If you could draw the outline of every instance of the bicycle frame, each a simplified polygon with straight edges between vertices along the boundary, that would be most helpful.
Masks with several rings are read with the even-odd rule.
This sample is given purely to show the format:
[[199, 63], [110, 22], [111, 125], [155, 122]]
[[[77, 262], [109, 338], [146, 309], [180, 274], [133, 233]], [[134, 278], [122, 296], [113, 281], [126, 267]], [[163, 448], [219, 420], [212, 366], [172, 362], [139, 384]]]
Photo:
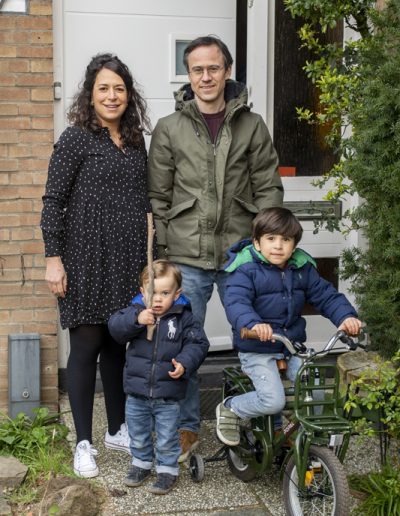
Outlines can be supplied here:
[[[300, 345], [296, 347], [284, 336], [274, 334], [273, 339], [282, 342], [292, 354], [296, 354], [304, 360], [298, 372], [293, 386], [285, 388], [286, 404], [284, 411], [292, 411], [288, 424], [277, 437], [274, 432], [274, 415], [261, 416], [251, 420], [249, 432], [254, 436], [254, 442], [241, 443], [235, 449], [235, 453], [260, 473], [270, 470], [274, 457], [288, 450], [282, 464], [282, 471], [293, 454], [298, 474], [300, 491], [307, 489], [305, 484], [308, 454], [311, 445], [326, 446], [332, 448], [341, 462], [343, 461], [348, 447], [351, 431], [351, 423], [340, 414], [339, 374], [336, 365], [331, 363], [316, 362], [315, 358], [327, 355], [333, 348], [337, 341], [345, 337], [345, 332], [337, 332], [329, 341], [322, 352], [317, 353]], [[223, 397], [245, 393], [254, 388], [250, 379], [239, 368], [229, 367], [224, 370]], [[289, 431], [295, 434], [295, 440], [289, 449], [284, 450]], [[346, 349], [351, 349], [347, 342]], [[323, 397], [317, 395], [323, 392]]]

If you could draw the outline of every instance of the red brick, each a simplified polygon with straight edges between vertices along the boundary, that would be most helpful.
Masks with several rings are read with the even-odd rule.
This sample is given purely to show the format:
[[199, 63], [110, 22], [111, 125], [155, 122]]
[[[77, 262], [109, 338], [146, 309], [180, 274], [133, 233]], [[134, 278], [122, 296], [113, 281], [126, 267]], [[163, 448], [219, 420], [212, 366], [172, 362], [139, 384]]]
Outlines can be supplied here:
[[4, 116], [17, 115], [19, 111], [19, 106], [15, 104], [10, 104], [12, 103], [8, 104], [0, 104], [0, 115]]
[[13, 241], [26, 240], [32, 240], [34, 237], [34, 230], [31, 228], [20, 228], [16, 229], [12, 229], [11, 232], [11, 238]]
[[[9, 172], [18, 170], [18, 160], [0, 160], [0, 171], [5, 172]], [[1, 194], [0, 192], [0, 197], [4, 198], [6, 196]], [[5, 191], [4, 194], [6, 193]]]
[[47, 117], [39, 117], [41, 118], [35, 117], [37, 118], [32, 118], [32, 127], [33, 129], [44, 130], [48, 130], [53, 128], [53, 118]]
[[3, 143], [18, 143], [19, 139], [18, 138], [18, 132], [16, 131], [0, 131], [0, 141]]
[[23, 329], [24, 332], [33, 333], [45, 334], [45, 333], [49, 334], [58, 332], [57, 331], [57, 322], [56, 320], [53, 322], [33, 322], [27, 323], [23, 325], [24, 331]]
[[[3, 172], [0, 175], [0, 185], [9, 185], [10, 176], [9, 173]], [[7, 151], [8, 153], [8, 148]], [[5, 155], [4, 157], [6, 157]]]
[[13, 323], [15, 324], [0, 325], [0, 335], [8, 335], [14, 333], [19, 333], [23, 332], [23, 326], [20, 324]]
[[0, 30], [15, 30], [16, 24], [16, 17], [6, 16], [3, 14], [1, 15], [0, 16]]
[[34, 101], [52, 101], [53, 99], [53, 88], [50, 88], [44, 87], [42, 88], [36, 88], [31, 90], [31, 100]]
[[[20, 164], [20, 170], [31, 171], [36, 171], [47, 170], [50, 154], [49, 152], [45, 159], [31, 159], [23, 160]], [[20, 132], [21, 136], [20, 141], [23, 142], [28, 142], [32, 140], [24, 139], [23, 136], [25, 134], [32, 133], [32, 131], [29, 132], [21, 133]], [[36, 149], [36, 145], [35, 148], [35, 153], [37, 156]]]
[[23, 322], [32, 321], [33, 317], [33, 310], [25, 310], [19, 309], [21, 310], [13, 310], [11, 315], [11, 319], [13, 323], [19, 323]]
[[52, 17], [43, 17], [21, 16], [16, 19], [16, 26], [18, 29], [41, 30], [52, 30]]
[[26, 59], [18, 58], [20, 59], [14, 59], [10, 61], [9, 62], [9, 70], [10, 72], [21, 73], [25, 73], [29, 71], [30, 67], [30, 60]]
[[[53, 105], [49, 103], [50, 104], [37, 104], [28, 103], [24, 104], [18, 104], [18, 113], [21, 115], [48, 115], [53, 116]], [[1, 110], [0, 113], [1, 115]], [[6, 114], [8, 113], [3, 113]]]
[[53, 76], [50, 74], [35, 74], [23, 74], [16, 77], [15, 84], [18, 86], [52, 86], [53, 82]]
[[[11, 243], [7, 242], [0, 242], [0, 256], [5, 257], [5, 256], [10, 255], [19, 254], [21, 249], [20, 244], [15, 242]], [[3, 221], [7, 219], [1, 215], [0, 215], [0, 224], [1, 224], [6, 227], [6, 225]], [[18, 221], [19, 217], [15, 215], [16, 222], [15, 227], [18, 225]]]
[[30, 5], [30, 15], [45, 16], [50, 16], [52, 13], [52, 6], [51, 2], [46, 2], [42, 0], [41, 1], [37, 1], [31, 0]]
[[8, 58], [17, 57], [17, 47], [8, 45], [0, 44], [0, 57], [4, 57]]
[[[10, 146], [9, 153], [9, 157], [11, 158], [26, 157], [32, 157], [32, 146], [28, 145], [18, 145], [16, 146]], [[10, 181], [10, 184], [20, 184], [22, 183], [20, 182]], [[27, 184], [25, 182], [21, 184]], [[32, 181], [28, 182], [31, 183]]]
[[6, 73], [8, 74], [3, 73], [1, 74], [0, 75], [0, 86], [15, 86], [17, 82], [17, 78], [15, 74]]
[[53, 35], [52, 31], [48, 30], [50, 31], [31, 31], [30, 34], [30, 40], [32, 44], [48, 45], [52, 45], [53, 39]]
[[31, 127], [31, 119], [27, 117], [20, 117], [16, 118], [0, 118], [0, 129], [25, 129], [23, 130], [32, 128]]
[[0, 87], [0, 100], [5, 101], [10, 100], [14, 102], [19, 101], [29, 101], [30, 97], [30, 90], [26, 88], [21, 88], [23, 87], [16, 88]]
[[[53, 52], [52, 47], [48, 46], [43, 47], [39, 46], [22, 45], [15, 48], [16, 53], [15, 56], [18, 57], [46, 58], [51, 58]], [[1, 54], [1, 45], [0, 47], [0, 56]]]
[[23, 186], [18, 189], [19, 196], [22, 198], [34, 198], [41, 197], [43, 194], [43, 187], [39, 186], [27, 186], [25, 187]]
[[9, 213], [32, 212], [33, 204], [32, 200], [26, 200], [17, 199], [13, 200], [7, 200], [1, 203], [1, 210], [2, 214]]
[[20, 243], [21, 251], [24, 253], [44, 253], [44, 244], [41, 242], [22, 242]]
[[27, 31], [2, 31], [0, 34], [0, 44], [27, 44], [32, 42], [31, 33]]
[[[26, 214], [21, 214], [20, 217], [20, 224], [22, 225], [31, 226], [38, 225], [40, 222], [40, 213], [33, 213], [28, 215]], [[35, 252], [37, 251], [32, 251]]]
[[[4, 242], [10, 239], [10, 231], [7, 229], [0, 229], [0, 240]], [[1, 269], [1, 259], [0, 261], [0, 271]]]
[[34, 60], [34, 59], [30, 61], [30, 68], [31, 72], [35, 73], [46, 72], [52, 73], [53, 71], [53, 63], [52, 59], [46, 59]]

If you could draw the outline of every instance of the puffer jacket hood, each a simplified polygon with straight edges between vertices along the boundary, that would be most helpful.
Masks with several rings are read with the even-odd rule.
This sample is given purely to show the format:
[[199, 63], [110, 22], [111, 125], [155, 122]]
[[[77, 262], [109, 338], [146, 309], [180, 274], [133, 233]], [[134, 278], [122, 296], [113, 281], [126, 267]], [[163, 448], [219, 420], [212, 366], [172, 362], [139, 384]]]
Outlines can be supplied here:
[[[224, 266], [224, 270], [227, 272], [233, 272], [243, 264], [255, 261], [271, 265], [269, 261], [258, 251], [255, 248], [251, 240], [249, 239], [245, 239], [233, 245], [227, 252], [228, 260]], [[311, 264], [315, 267], [317, 267], [315, 260], [306, 252], [302, 249], [296, 248], [288, 262], [287, 266], [297, 269], [303, 266], [307, 263]]]

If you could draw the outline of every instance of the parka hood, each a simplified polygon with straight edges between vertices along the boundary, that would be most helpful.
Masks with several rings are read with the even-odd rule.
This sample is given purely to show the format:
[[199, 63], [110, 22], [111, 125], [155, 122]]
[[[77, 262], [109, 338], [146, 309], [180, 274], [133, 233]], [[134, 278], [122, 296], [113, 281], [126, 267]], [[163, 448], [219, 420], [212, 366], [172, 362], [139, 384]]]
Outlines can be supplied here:
[[[223, 269], [227, 272], [233, 272], [240, 266], [246, 263], [253, 262], [260, 262], [271, 265], [269, 261], [258, 251], [254, 247], [251, 239], [245, 239], [238, 242], [231, 247], [227, 252], [228, 260]], [[296, 269], [300, 268], [307, 263], [311, 263], [316, 268], [316, 262], [309, 254], [300, 248], [296, 248], [288, 262], [288, 267]]]
[[[248, 98], [248, 91], [246, 85], [240, 82], [229, 79], [226, 82], [224, 95], [225, 101], [227, 104], [235, 100], [234, 104], [241, 105], [249, 110], [251, 106], [247, 106]], [[178, 90], [174, 92], [175, 104], [175, 110], [178, 111], [188, 108], [192, 101], [195, 102], [195, 98], [190, 83], [186, 83]]]

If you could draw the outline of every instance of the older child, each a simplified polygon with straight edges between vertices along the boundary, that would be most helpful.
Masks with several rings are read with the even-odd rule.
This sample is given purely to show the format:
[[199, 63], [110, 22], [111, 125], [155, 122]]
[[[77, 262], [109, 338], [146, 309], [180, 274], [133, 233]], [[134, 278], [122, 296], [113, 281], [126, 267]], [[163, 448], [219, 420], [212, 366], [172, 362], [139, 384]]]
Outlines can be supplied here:
[[[145, 308], [148, 291], [149, 276], [147, 266], [143, 271], [140, 278], [140, 294], [133, 299], [132, 305], [113, 314], [109, 321], [109, 330], [115, 340], [125, 345], [129, 342], [124, 373], [124, 389], [127, 395], [126, 408], [126, 420], [131, 442], [132, 464], [124, 483], [131, 487], [138, 487], [150, 476], [154, 453], [152, 434], [153, 429], [156, 437], [155, 452], [157, 478], [150, 491], [156, 494], [165, 494], [171, 490], [177, 482], [179, 469], [178, 460], [180, 452], [178, 428], [180, 416], [179, 400], [185, 397], [188, 379], [193, 372], [197, 370], [205, 358], [209, 347], [209, 342], [200, 324], [193, 318], [189, 302], [181, 293], [181, 273], [174, 264], [166, 260], [155, 260], [154, 265], [154, 290], [151, 308]], [[151, 343], [147, 338], [147, 327], [155, 324], [155, 331]]]
[[[255, 391], [226, 399], [217, 406], [217, 434], [220, 440], [231, 447], [240, 443], [239, 419], [251, 418], [266, 414], [278, 414], [285, 405], [284, 389], [276, 364], [276, 359], [283, 358], [284, 345], [271, 339], [273, 333], [279, 333], [294, 341], [302, 342], [306, 341], [305, 320], [301, 315], [305, 302], [309, 303], [340, 329], [352, 335], [358, 335], [361, 325], [355, 310], [343, 294], [338, 293], [334, 286], [319, 276], [314, 260], [304, 251], [296, 247], [302, 236], [302, 228], [296, 217], [286, 208], [269, 208], [261, 211], [253, 221], [253, 239], [241, 241], [233, 246], [229, 252], [230, 258], [224, 269], [232, 274], [228, 278], [224, 302], [226, 313], [233, 329], [233, 343], [239, 353], [242, 369], [252, 380]], [[241, 340], [240, 330], [244, 327], [256, 331], [260, 340]], [[288, 366], [292, 379], [300, 364], [293, 356]]]

